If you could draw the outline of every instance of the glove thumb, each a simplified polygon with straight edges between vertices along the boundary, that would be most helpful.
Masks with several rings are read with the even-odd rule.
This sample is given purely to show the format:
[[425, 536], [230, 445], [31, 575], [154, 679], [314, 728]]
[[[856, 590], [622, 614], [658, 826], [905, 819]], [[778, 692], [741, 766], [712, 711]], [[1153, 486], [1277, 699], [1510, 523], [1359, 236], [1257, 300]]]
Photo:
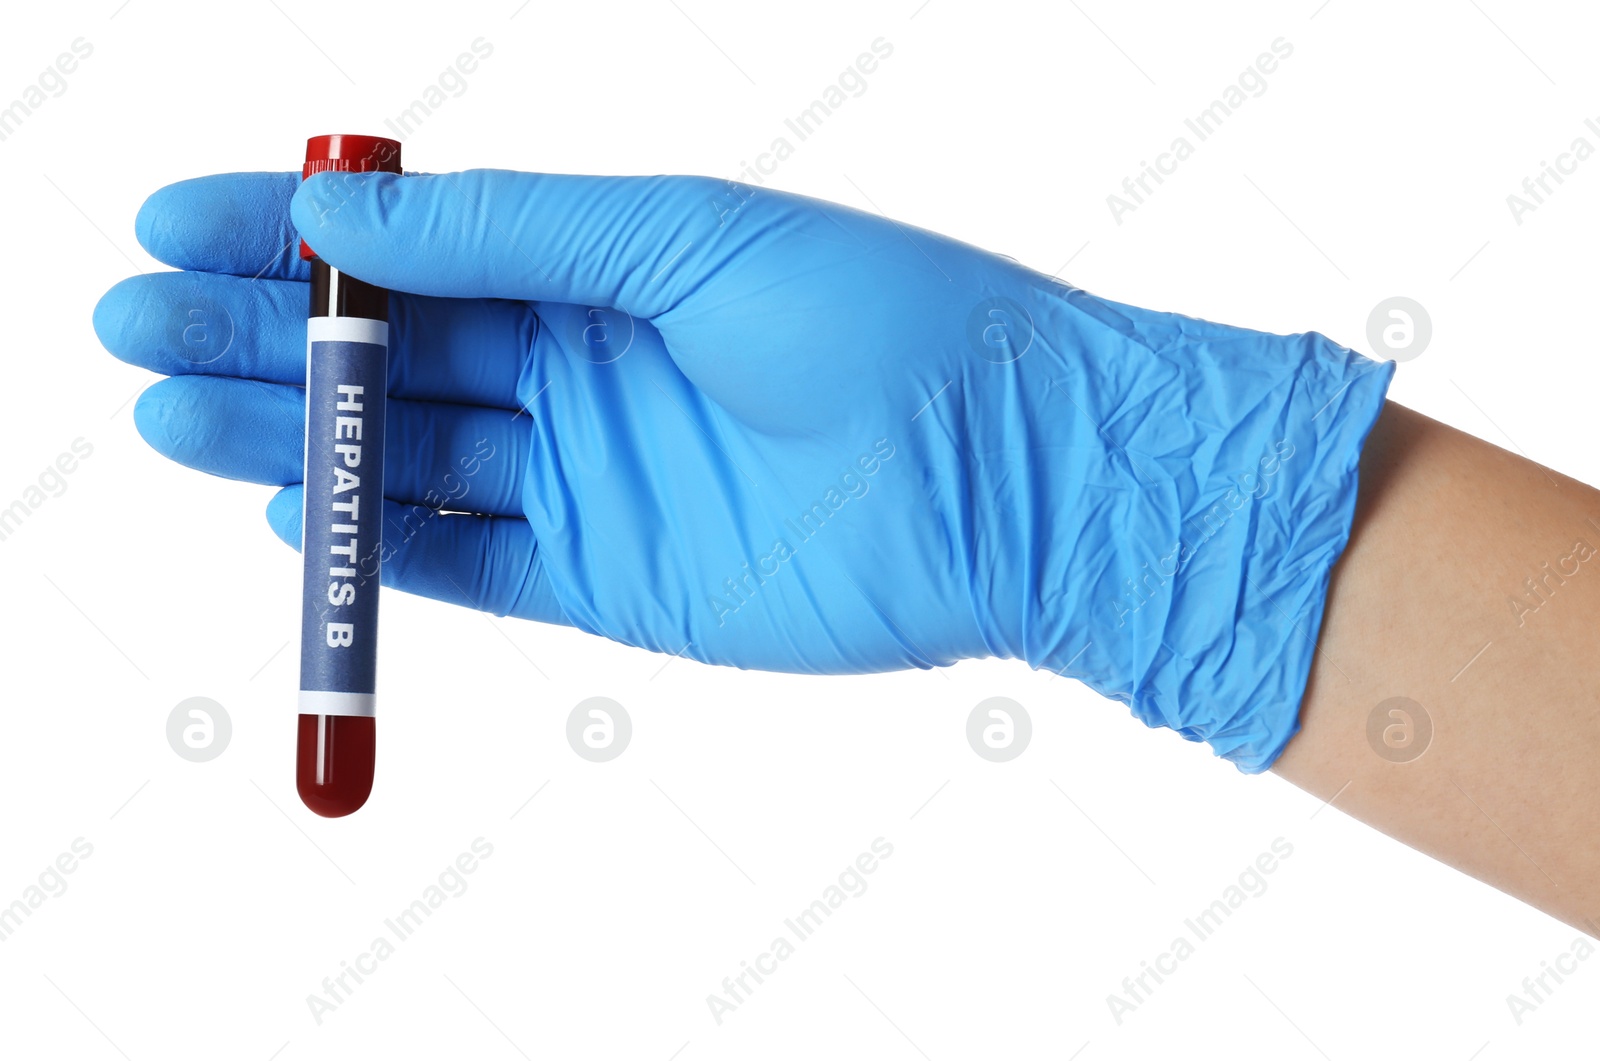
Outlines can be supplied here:
[[393, 290], [433, 296], [541, 300], [621, 308], [636, 316], [653, 317], [675, 306], [715, 265], [720, 241], [713, 239], [727, 213], [741, 205], [741, 186], [712, 178], [664, 176], [638, 177], [558, 175], [492, 170], [440, 174], [322, 173], [304, 181], [292, 199], [291, 216], [298, 231], [325, 262], [364, 281]]

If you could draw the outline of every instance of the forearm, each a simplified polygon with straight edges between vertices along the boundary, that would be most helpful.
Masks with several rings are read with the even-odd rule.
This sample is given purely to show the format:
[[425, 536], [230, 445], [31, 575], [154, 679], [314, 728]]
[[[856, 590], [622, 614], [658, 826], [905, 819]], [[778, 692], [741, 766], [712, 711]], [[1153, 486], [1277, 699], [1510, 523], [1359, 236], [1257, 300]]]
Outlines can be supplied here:
[[[1302, 706], [1302, 728], [1272, 769], [1282, 776], [1387, 834], [1594, 935], [1600, 916], [1600, 777], [1594, 767], [1600, 748], [1600, 552], [1600, 491], [1390, 402], [1363, 448], [1356, 516], [1349, 547], [1334, 571], [1315, 663]], [[1398, 763], [1416, 752], [1369, 741], [1369, 715], [1395, 696], [1414, 700], [1431, 720], [1432, 737], [1421, 756]]]

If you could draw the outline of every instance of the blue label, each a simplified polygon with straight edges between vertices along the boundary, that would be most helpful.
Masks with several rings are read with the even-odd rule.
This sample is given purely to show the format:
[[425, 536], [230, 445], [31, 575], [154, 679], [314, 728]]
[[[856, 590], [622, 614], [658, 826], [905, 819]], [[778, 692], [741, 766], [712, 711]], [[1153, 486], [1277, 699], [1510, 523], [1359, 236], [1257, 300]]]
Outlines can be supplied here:
[[380, 576], [387, 351], [383, 344], [318, 340], [310, 344], [308, 389], [303, 541], [304, 564], [301, 669], [301, 690], [374, 694]]

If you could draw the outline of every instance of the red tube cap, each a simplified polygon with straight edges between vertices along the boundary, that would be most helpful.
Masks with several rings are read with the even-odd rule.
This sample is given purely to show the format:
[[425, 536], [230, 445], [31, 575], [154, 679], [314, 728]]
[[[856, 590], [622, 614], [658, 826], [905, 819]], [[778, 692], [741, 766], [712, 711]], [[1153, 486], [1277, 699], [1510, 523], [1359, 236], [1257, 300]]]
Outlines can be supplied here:
[[[401, 144], [393, 139], [356, 134], [328, 134], [310, 138], [307, 142], [302, 180], [320, 172], [376, 172], [401, 173]], [[303, 239], [300, 245], [301, 258], [306, 259], [317, 257]]]

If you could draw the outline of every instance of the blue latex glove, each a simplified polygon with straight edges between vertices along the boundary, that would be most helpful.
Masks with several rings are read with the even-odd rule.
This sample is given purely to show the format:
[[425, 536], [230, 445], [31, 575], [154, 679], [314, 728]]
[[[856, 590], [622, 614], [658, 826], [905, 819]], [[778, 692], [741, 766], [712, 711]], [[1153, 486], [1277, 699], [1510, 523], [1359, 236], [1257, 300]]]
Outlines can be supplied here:
[[267, 506], [270, 525], [290, 545], [300, 541], [306, 279], [295, 228], [335, 267], [399, 293], [392, 298], [385, 585], [505, 615], [572, 625], [625, 643], [718, 664], [795, 672], [862, 673], [999, 655], [1067, 674], [1254, 772], [1267, 768], [1294, 732], [1321, 619], [1330, 568], [1348, 540], [1359, 451], [1394, 372], [1314, 333], [1281, 337], [1113, 303], [957, 241], [822, 201], [700, 177], [608, 178], [477, 171], [433, 176], [228, 175], [183, 182], [155, 193], [138, 215], [137, 237], [153, 256], [184, 271], [124, 280], [96, 307], [95, 328], [114, 355], [166, 375], [134, 407], [139, 432], [164, 456], [216, 475], [284, 487]]

